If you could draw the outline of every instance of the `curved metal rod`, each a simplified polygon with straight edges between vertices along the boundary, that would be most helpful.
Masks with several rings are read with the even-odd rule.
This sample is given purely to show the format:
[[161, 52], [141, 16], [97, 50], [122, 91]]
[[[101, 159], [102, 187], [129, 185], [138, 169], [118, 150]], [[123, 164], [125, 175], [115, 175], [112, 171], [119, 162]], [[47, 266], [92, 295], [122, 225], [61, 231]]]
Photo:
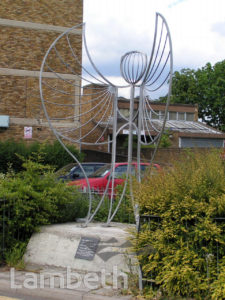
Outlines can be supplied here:
[[[73, 107], [80, 106], [78, 107], [95, 102], [96, 100], [100, 98], [101, 97], [99, 97], [88, 101], [80, 103], [76, 104], [78, 103], [70, 104], [58, 103], [54, 102], [44, 99], [45, 103], [54, 104], [52, 105], [60, 106], [64, 106]], [[70, 101], [74, 100], [74, 96], [84, 96], [84, 95], [81, 94], [70, 94], [73, 95], [73, 97]], [[86, 96], [91, 95], [96, 95], [101, 93], [99, 92], [100, 93], [90, 94], [85, 94], [85, 97]], [[42, 82], [43, 85], [46, 85], [46, 83]], [[105, 89], [105, 91], [108, 91], [108, 89]], [[102, 93], [101, 94], [102, 96]]]
[[102, 133], [96, 141], [97, 144], [99, 141], [104, 135], [109, 126], [110, 120], [111, 116], [112, 118], [112, 113], [108, 118], [108, 120]]
[[108, 218], [106, 224], [107, 225], [111, 224], [110, 223], [113, 219], [119, 208], [121, 204], [126, 191], [128, 178], [128, 171], [126, 174], [125, 184], [124, 182], [123, 190], [117, 205], [112, 214], [111, 215], [112, 209], [112, 202], [111, 200], [109, 212], [108, 214]]
[[[82, 136], [83, 137], [79, 139], [82, 140], [92, 133], [99, 125], [101, 122], [101, 121], [104, 117], [105, 116], [110, 104], [112, 103], [109, 101], [108, 100], [108, 104], [105, 112], [101, 118], [100, 121], [99, 120], [95, 126], [93, 126], [93, 127], [88, 133]], [[94, 117], [94, 119], [96, 115], [97, 116], [103, 109], [107, 102], [106, 102], [97, 113]]]
[[[144, 113], [146, 114], [148, 112], [148, 108], [151, 109], [150, 110], [150, 111], [159, 116], [159, 114], [154, 111], [151, 106], [150, 106], [148, 101], [145, 101], [144, 103], [145, 109]], [[157, 129], [152, 122], [151, 118], [146, 118], [149, 122], [153, 128], [156, 132], [160, 132], [161, 131]], [[148, 107], [149, 108], [146, 107], [146, 102]]]
[[[163, 31], [163, 25], [162, 23], [161, 32], [160, 34], [158, 46], [156, 51], [154, 60], [152, 65], [150, 66], [148, 75], [146, 76], [148, 77], [146, 77], [144, 82], [146, 83], [148, 80], [148, 79], [151, 75], [154, 69], [158, 55], [161, 44], [162, 35]], [[158, 30], [156, 33], [156, 40], [157, 38]], [[158, 24], [158, 16], [157, 18], [157, 26]], [[156, 69], [157, 71], [157, 66]], [[159, 67], [159, 64], [158, 65]]]
[[[42, 84], [46, 86], [52, 90], [56, 91], [56, 92], [61, 94], [70, 95], [74, 96], [74, 93], [70, 93], [63, 90], [57, 89], [47, 83], [43, 81]], [[75, 96], [77, 96], [76, 94]]]
[[158, 90], [165, 84], [168, 79], [170, 75], [170, 73], [168, 73], [166, 77], [162, 83], [156, 88], [154, 89], [150, 89], [146, 88], [146, 90], [148, 90], [150, 92], [154, 92]]
[[[73, 83], [75, 80], [77, 76], [78, 75], [74, 75], [75, 79], [74, 77], [74, 80], [68, 80], [64, 78], [57, 72], [50, 67], [46, 61], [45, 64], [47, 67], [56, 77], [52, 79], [59, 79], [71, 86], [76, 87], [76, 86], [80, 87], [80, 86]], [[42, 72], [44, 72], [43, 70]]]
[[[148, 122], [150, 123], [154, 130], [154, 127], [151, 121], [151, 118], [149, 118], [149, 113], [147, 108], [146, 107], [146, 101], [143, 101], [143, 114], [144, 118], [143, 116], [144, 121], [143, 126], [145, 130], [145, 127], [147, 131], [151, 141], [149, 142], [148, 143], [145, 137], [145, 143], [143, 144], [147, 145], [151, 145], [150, 144], [154, 143], [155, 139], [153, 139], [151, 133], [151, 129], [149, 127]], [[140, 143], [142, 144], [144, 143], [142, 143]]]
[[114, 84], [113, 84], [106, 78], [105, 78], [97, 68], [94, 63], [91, 57], [88, 49], [87, 46], [85, 31], [84, 32], [83, 36], [84, 40], [84, 44], [87, 55], [92, 66], [96, 72], [103, 80], [109, 84], [109, 85], [114, 86]]
[[[110, 181], [111, 175], [111, 174], [109, 175], [109, 179], [108, 181], [105, 189], [101, 199], [98, 204], [95, 210], [92, 214], [89, 215], [89, 219], [88, 217], [85, 224], [87, 227], [88, 223], [90, 223], [92, 221], [102, 204], [106, 196], [108, 189]], [[111, 166], [111, 171], [110, 173], [112, 173], [112, 168]]]
[[[49, 124], [49, 126], [55, 135], [57, 139], [62, 146], [66, 151], [76, 162], [80, 167], [86, 179], [87, 179], [87, 176], [82, 166], [76, 156], [72, 154], [70, 150], [63, 144], [56, 131], [53, 127], [50, 120], [45, 106], [42, 89], [42, 75], [45, 63], [49, 53], [51, 46], [50, 47], [46, 53], [42, 62], [40, 72], [39, 79], [39, 83], [40, 95], [43, 109], [47, 120]], [[91, 211], [91, 201], [92, 197], [91, 193], [89, 192], [89, 207], [88, 212], [86, 218], [88, 219], [89, 216]], [[90, 192], [90, 190], [90, 186], [88, 181], [89, 189]], [[62, 36], [61, 34], [60, 36]], [[59, 37], [58, 38], [59, 40]]]
[[[84, 112], [84, 113], [79, 114], [79, 117], [81, 117], [93, 111], [94, 110], [104, 102], [105, 102], [105, 99], [109, 94], [108, 91], [105, 94], [105, 98], [103, 98], [97, 105], [93, 107], [89, 110]], [[73, 119], [77, 117], [78, 117], [78, 115], [74, 115], [72, 116], [61, 118], [49, 118], [52, 120], [64, 120]], [[99, 110], [96, 115], [86, 123], [81, 126], [82, 127], [87, 124], [94, 119], [99, 112]], [[95, 102], [97, 99], [99, 98], [95, 98]]]
[[[143, 126], [144, 132], [146, 131], [148, 132], [148, 136], [149, 136], [151, 141], [150, 144], [152, 144], [154, 142], [152, 137], [151, 134], [150, 130], [148, 126], [147, 119], [145, 116], [146, 116], [146, 112], [144, 111], [143, 110], [144, 122], [142, 120], [142, 124]], [[145, 143], [145, 144], [149, 144], [147, 143], [146, 134], [144, 135]]]
[[[99, 82], [104, 83], [106, 83], [100, 80], [100, 79], [94, 76], [83, 66], [82, 65], [74, 51], [73, 47], [71, 45], [68, 34], [66, 36], [69, 47], [73, 56], [78, 63], [85, 72], [94, 79], [98, 81]], [[84, 80], [88, 81], [84, 78], [86, 77], [81, 76], [79, 77], [83, 80]]]
[[162, 15], [158, 13], [158, 15], [162, 18], [167, 29], [168, 36], [169, 42], [170, 54], [171, 52], [170, 59], [170, 67], [169, 84], [169, 88], [167, 98], [166, 106], [165, 111], [165, 115], [162, 126], [156, 146], [156, 147], [153, 153], [151, 161], [151, 167], [149, 168], [152, 168], [152, 164], [154, 160], [162, 135], [163, 131], [164, 131], [167, 118], [169, 105], [170, 103], [170, 99], [172, 87], [172, 82], [173, 64], [173, 56], [172, 41], [169, 28], [167, 23], [165, 19]]
[[[161, 61], [164, 54], [167, 43], [168, 40], [168, 43], [171, 50], [171, 42], [170, 44], [171, 38], [168, 26], [165, 19], [161, 14], [157, 13], [156, 14], [155, 27], [155, 31], [153, 45], [149, 62], [145, 76], [142, 82], [143, 85], [148, 85], [151, 80], [154, 76], [158, 69], [161, 64]], [[164, 44], [159, 61], [158, 62], [156, 68], [155, 67], [154, 69], [157, 58], [158, 58], [159, 50], [161, 46], [162, 35], [164, 26], [165, 26], [166, 30], [166, 36]], [[162, 23], [161, 27], [161, 31], [159, 40], [158, 45], [156, 45], [158, 33], [158, 28], [159, 18], [161, 19]], [[164, 65], [160, 71], [161, 74], [165, 68], [166, 64], [164, 64]], [[171, 51], [169, 57], [171, 58], [172, 53]]]
[[146, 71], [144, 78], [143, 77], [142, 84], [140, 85], [144, 85], [147, 77], [149, 73], [152, 63], [152, 61], [155, 49], [157, 35], [158, 23], [158, 16], [156, 12], [155, 25], [155, 29], [153, 43], [151, 54], [150, 56], [148, 65]]
[[58, 134], [61, 138], [66, 140], [72, 143], [76, 143], [78, 144], [90, 146], [97, 145], [103, 145], [110, 144], [113, 142], [111, 141], [101, 142], [97, 143], [83, 142], [82, 140], [82, 142], [78, 139], [76, 140], [72, 138], [70, 138], [67, 136], [65, 136], [59, 132], [58, 133]]
[[150, 86], [154, 84], [159, 78], [163, 72], [167, 64], [168, 60], [170, 56], [170, 53], [169, 53], [165, 62], [161, 70], [158, 75], [154, 80], [154, 81], [148, 84], [145, 85]]
[[[153, 70], [154, 66], [152, 67], [151, 71], [146, 80], [145, 84], [146, 84], [151, 81], [151, 80], [154, 76], [156, 73], [158, 69], [161, 64], [162, 59], [164, 54], [167, 42], [167, 37], [166, 35], [166, 40], [165, 40], [163, 48], [161, 53], [160, 58], [154, 71], [153, 74], [151, 74]], [[155, 59], [154, 63], [155, 65], [156, 60], [158, 57], [158, 53], [157, 51], [157, 55]], [[159, 47], [161, 43], [161, 39], [160, 42]]]

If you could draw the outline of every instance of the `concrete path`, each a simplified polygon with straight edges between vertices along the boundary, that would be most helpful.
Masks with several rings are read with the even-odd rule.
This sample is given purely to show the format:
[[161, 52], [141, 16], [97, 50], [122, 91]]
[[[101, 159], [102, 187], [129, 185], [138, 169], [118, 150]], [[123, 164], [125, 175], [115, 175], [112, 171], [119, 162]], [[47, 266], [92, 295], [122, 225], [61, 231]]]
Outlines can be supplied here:
[[[135, 299], [130, 295], [123, 296], [121, 293], [122, 289], [114, 289], [110, 286], [100, 287], [96, 289], [88, 288], [83, 283], [78, 285], [78, 281], [69, 282], [71, 283], [68, 287], [65, 276], [56, 277], [60, 270], [51, 269], [32, 272], [22, 271], [18, 271], [12, 268], [10, 269], [0, 268], [0, 300], [22, 299], [23, 300], [49, 300], [53, 299], [57, 300], [128, 300]], [[89, 278], [90, 285], [95, 282]]]

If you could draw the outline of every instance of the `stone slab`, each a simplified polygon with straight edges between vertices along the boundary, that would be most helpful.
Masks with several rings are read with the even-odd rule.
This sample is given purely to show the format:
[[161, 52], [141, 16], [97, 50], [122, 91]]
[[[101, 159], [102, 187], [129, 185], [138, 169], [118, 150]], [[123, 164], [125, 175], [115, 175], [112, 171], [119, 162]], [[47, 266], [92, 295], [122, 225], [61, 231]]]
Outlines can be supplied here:
[[[82, 227], [82, 223], [71, 223], [69, 224], [61, 224], [45, 226], [42, 227], [40, 232], [33, 235], [28, 245], [24, 258], [24, 260], [27, 266], [39, 268], [53, 267], [66, 269], [68, 267], [74, 270], [85, 273], [90, 272], [101, 273], [103, 269], [103, 272], [112, 274], [114, 269], [117, 268], [117, 272], [130, 272], [130, 266], [128, 263], [131, 257], [132, 265], [136, 262], [134, 257], [128, 253], [130, 244], [128, 238], [129, 234], [129, 230], [134, 230], [135, 226], [117, 223], [113, 223], [109, 228], [100, 223], [92, 223], [87, 226], [89, 227]], [[99, 239], [99, 243], [95, 254], [92, 260], [82, 259], [75, 257], [80, 241], [83, 237]]]

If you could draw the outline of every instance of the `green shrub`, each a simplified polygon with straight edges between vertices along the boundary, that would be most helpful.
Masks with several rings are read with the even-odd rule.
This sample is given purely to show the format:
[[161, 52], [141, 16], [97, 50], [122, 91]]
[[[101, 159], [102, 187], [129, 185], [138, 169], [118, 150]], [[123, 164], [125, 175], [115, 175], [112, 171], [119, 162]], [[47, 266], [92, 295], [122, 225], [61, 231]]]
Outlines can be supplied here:
[[[74, 162], [72, 158], [64, 149], [58, 141], [56, 141], [52, 144], [46, 142], [42, 144], [35, 142], [27, 145], [24, 141], [18, 142], [12, 140], [8, 140], [3, 142], [0, 141], [0, 173], [6, 173], [10, 165], [15, 172], [23, 171], [22, 163], [24, 162], [17, 156], [27, 158], [33, 155], [37, 155], [41, 150], [42, 154], [42, 163], [51, 165], [58, 169], [69, 163]], [[83, 157], [76, 148], [72, 145], [67, 145], [67, 146], [73, 155], [78, 158], [78, 160], [82, 161]]]
[[[58, 141], [56, 141], [52, 144], [48, 143], [41, 144], [40, 147], [42, 154], [43, 159], [43, 163], [46, 164], [53, 166], [57, 169], [58, 169], [74, 161], [73, 159], [62, 146]], [[84, 156], [83, 154], [79, 153], [78, 149], [76, 148], [72, 145], [67, 145], [67, 147], [74, 156], [80, 161], [82, 161]]]
[[169, 136], [170, 136], [170, 134], [168, 130], [166, 130], [162, 136], [160, 142], [159, 147], [164, 148], [170, 147], [172, 144], [172, 143]]
[[144, 224], [135, 241], [136, 245], [136, 250], [139, 254], [139, 259], [143, 269], [144, 277], [154, 282], [154, 289], [160, 291], [163, 296], [176, 297], [193, 297], [197, 299], [211, 299], [212, 294], [215, 299], [224, 299], [224, 288], [219, 287], [224, 281], [224, 267], [222, 259], [225, 255], [225, 218], [225, 198], [225, 168], [218, 151], [211, 151], [203, 154], [194, 154], [188, 151], [181, 162], [174, 162], [173, 167], [168, 170], [148, 178], [135, 188], [135, 197], [140, 206], [141, 214], [156, 216], [156, 218], [151, 218], [150, 224]]
[[[116, 214], [113, 219], [112, 222], [116, 222], [133, 224], [135, 223], [133, 209], [131, 203], [130, 198], [127, 194], [123, 199]], [[107, 221], [110, 205], [110, 198], [106, 197], [103, 202], [101, 206], [94, 219], [96, 221], [102, 222], [106, 222]], [[117, 206], [120, 199], [119, 194], [122, 190], [122, 185], [121, 187], [117, 187], [118, 196], [113, 200], [112, 210], [112, 214], [113, 213]], [[99, 196], [95, 198], [93, 202], [93, 212], [101, 198]]]
[[26, 242], [22, 242], [20, 241], [15, 244], [12, 249], [8, 250], [5, 254], [5, 260], [6, 264], [10, 267], [14, 267], [18, 269], [23, 269], [25, 268], [25, 264], [23, 258], [23, 256], [26, 250], [27, 244]]
[[225, 299], [225, 256], [224, 256], [222, 261], [220, 265], [220, 272], [217, 279], [214, 281], [211, 287], [212, 289], [212, 300], [220, 300]]
[[[60, 181], [56, 181], [53, 173], [51, 167], [44, 165], [30, 159], [23, 162], [24, 171], [18, 173], [8, 172], [5, 177], [0, 178], [0, 246], [4, 245], [4, 250], [2, 259], [5, 259], [6, 253], [12, 253], [13, 258], [20, 248], [20, 243], [27, 243], [32, 233], [38, 231], [41, 225], [74, 221], [78, 217], [84, 217], [87, 212], [87, 203], [82, 201], [80, 195], [74, 187], [69, 187], [64, 183]], [[18, 245], [15, 250], [15, 245]]]
[[[117, 212], [112, 221], [115, 222], [134, 224], [135, 222], [133, 209], [129, 195], [129, 189], [127, 188], [125, 197], [123, 199], [121, 203]], [[94, 221], [102, 222], [106, 222], [108, 218], [108, 215], [110, 207], [110, 199], [111, 198], [106, 195], [98, 211], [94, 217]], [[119, 201], [120, 201], [120, 196], [122, 192], [123, 188], [123, 186], [117, 186], [116, 189], [116, 196], [113, 200], [112, 209], [112, 213], [113, 213], [117, 206]], [[103, 196], [96, 193], [92, 195], [92, 207], [91, 214], [93, 214], [97, 206], [101, 200]], [[86, 206], [90, 205], [89, 204], [89, 200], [88, 193], [85, 193], [81, 195], [82, 199], [82, 203], [83, 202], [87, 204]]]

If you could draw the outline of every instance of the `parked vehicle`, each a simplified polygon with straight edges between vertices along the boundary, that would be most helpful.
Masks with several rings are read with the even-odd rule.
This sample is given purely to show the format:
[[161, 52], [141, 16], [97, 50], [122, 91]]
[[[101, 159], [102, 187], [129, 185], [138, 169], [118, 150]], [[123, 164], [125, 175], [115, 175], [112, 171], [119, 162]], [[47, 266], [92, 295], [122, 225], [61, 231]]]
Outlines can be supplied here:
[[[88, 178], [89, 184], [92, 191], [98, 193], [98, 194], [102, 194], [105, 190], [108, 184], [108, 189], [110, 192], [112, 189], [112, 181], [110, 176], [111, 172], [111, 164], [106, 164], [106, 165], [100, 168]], [[124, 180], [124, 175], [125, 175], [127, 171], [128, 163], [117, 163], [116, 162], [115, 167], [114, 188], [119, 185], [122, 185], [125, 179]], [[83, 179], [79, 180], [72, 181], [67, 185], [73, 185], [78, 186], [82, 189], [83, 193], [87, 191], [87, 186], [88, 186], [86, 179]], [[134, 176], [137, 171], [137, 163], [133, 161], [131, 168], [131, 172]], [[149, 163], [141, 163], [141, 172], [143, 173], [150, 165]], [[160, 166], [158, 164], [154, 164], [154, 169], [159, 170], [160, 170]], [[108, 180], [110, 180], [109, 185]]]
[[[60, 179], [67, 181], [71, 181], [72, 180], [85, 178], [85, 177], [81, 168], [78, 164], [71, 163], [58, 170], [56, 173], [57, 178]], [[105, 164], [106, 163], [92, 162], [89, 162], [85, 163], [81, 163], [82, 166], [86, 174], [89, 176], [100, 168], [104, 166]]]

